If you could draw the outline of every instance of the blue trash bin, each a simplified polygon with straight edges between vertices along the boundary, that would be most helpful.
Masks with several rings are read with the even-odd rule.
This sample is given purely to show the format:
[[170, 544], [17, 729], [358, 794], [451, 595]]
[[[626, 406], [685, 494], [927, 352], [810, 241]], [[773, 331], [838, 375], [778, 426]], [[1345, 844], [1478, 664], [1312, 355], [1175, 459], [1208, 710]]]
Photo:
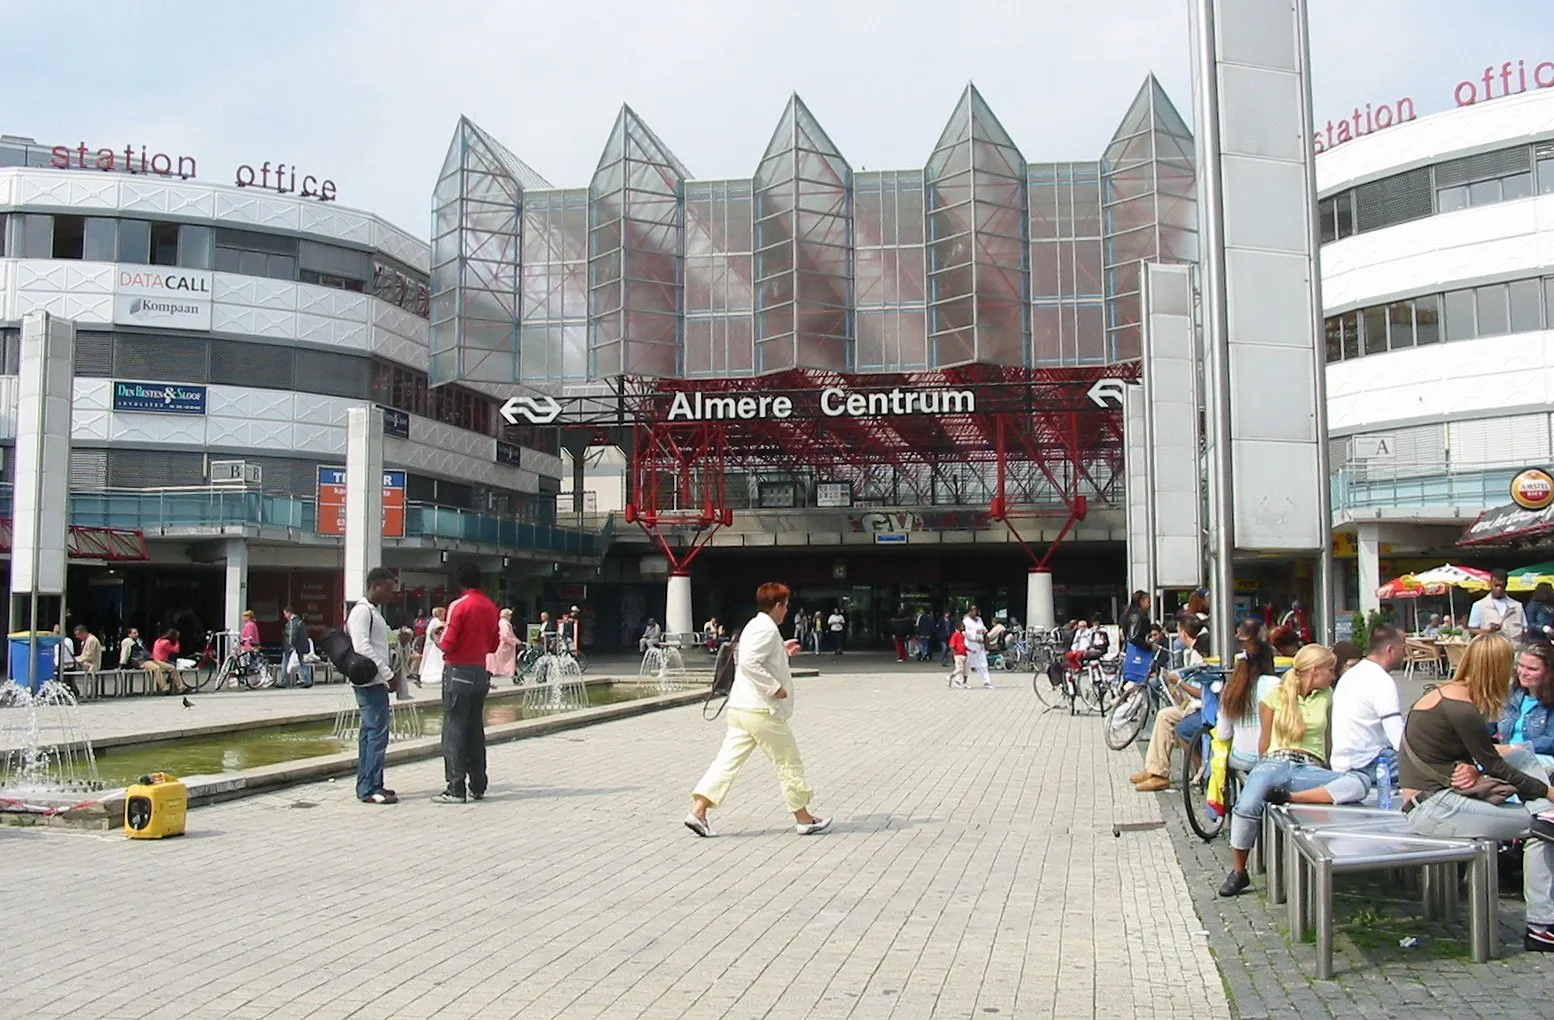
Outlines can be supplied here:
[[28, 664], [28, 652], [32, 636], [30, 632], [15, 632], [8, 635], [9, 645], [8, 674], [12, 682], [24, 687], [33, 693], [37, 692], [45, 682], [54, 679], [55, 651], [61, 640], [58, 635], [39, 633], [36, 638], [36, 662]]

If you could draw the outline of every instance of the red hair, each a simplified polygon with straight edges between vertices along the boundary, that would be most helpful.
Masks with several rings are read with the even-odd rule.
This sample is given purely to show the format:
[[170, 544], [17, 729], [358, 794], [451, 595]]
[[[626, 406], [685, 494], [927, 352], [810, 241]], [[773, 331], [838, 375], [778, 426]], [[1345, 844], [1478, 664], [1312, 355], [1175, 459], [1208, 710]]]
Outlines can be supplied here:
[[770, 612], [776, 605], [788, 601], [791, 593], [789, 588], [781, 583], [773, 582], [768, 582], [759, 587], [756, 594], [756, 604], [758, 609], [763, 612]]

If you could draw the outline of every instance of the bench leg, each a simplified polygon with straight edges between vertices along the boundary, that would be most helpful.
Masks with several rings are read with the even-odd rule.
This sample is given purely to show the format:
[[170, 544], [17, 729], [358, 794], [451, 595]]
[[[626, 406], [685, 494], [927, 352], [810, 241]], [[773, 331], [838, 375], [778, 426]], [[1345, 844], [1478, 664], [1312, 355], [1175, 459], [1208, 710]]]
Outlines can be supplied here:
[[1305, 881], [1305, 863], [1298, 851], [1287, 855], [1285, 862], [1285, 890], [1287, 898], [1287, 912], [1292, 941], [1301, 941], [1306, 930]]
[[1498, 940], [1498, 875], [1497, 844], [1492, 841], [1480, 841], [1479, 856], [1469, 867], [1469, 912], [1470, 940], [1475, 962], [1484, 963], [1495, 956]]
[[1288, 873], [1287, 862], [1292, 854], [1291, 848], [1285, 840], [1286, 831], [1283, 827], [1275, 824], [1263, 851], [1267, 856], [1267, 885], [1270, 902], [1276, 904], [1285, 903], [1287, 895]]
[[1439, 906], [1440, 896], [1438, 875], [1434, 866], [1424, 865], [1419, 870], [1423, 913], [1426, 920], [1438, 920], [1440, 913]]
[[1317, 978], [1322, 979], [1331, 979], [1333, 972], [1333, 929], [1332, 878], [1331, 861], [1319, 860], [1312, 863], [1310, 895], [1313, 907], [1317, 954]]

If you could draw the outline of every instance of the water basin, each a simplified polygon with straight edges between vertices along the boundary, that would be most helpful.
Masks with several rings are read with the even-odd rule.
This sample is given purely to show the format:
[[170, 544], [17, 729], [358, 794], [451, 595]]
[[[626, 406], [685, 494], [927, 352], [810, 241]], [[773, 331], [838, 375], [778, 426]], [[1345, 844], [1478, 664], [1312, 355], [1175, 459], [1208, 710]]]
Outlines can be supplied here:
[[[110, 788], [128, 785], [149, 772], [162, 771], [183, 777], [236, 771], [355, 749], [355, 740], [343, 741], [332, 736], [333, 722], [326, 718], [313, 722], [240, 731], [227, 735], [118, 746], [97, 750], [97, 764], [104, 785]], [[605, 684], [588, 687], [589, 706], [594, 707], [656, 696], [662, 692], [643, 685]], [[510, 723], [531, 717], [555, 715], [547, 711], [525, 712], [522, 698], [510, 696], [487, 702], [484, 716], [488, 726]], [[418, 705], [428, 737], [441, 733], [442, 711], [438, 703]]]

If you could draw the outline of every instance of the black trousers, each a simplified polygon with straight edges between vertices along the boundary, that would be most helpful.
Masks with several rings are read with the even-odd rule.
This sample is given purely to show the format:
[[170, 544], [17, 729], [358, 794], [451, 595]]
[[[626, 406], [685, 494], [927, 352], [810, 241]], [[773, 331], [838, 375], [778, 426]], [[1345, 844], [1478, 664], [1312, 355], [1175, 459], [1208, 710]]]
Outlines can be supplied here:
[[459, 797], [484, 794], [488, 783], [483, 708], [490, 688], [490, 675], [483, 667], [459, 665], [445, 666], [442, 687], [443, 722], [442, 749], [445, 766], [446, 792]]

